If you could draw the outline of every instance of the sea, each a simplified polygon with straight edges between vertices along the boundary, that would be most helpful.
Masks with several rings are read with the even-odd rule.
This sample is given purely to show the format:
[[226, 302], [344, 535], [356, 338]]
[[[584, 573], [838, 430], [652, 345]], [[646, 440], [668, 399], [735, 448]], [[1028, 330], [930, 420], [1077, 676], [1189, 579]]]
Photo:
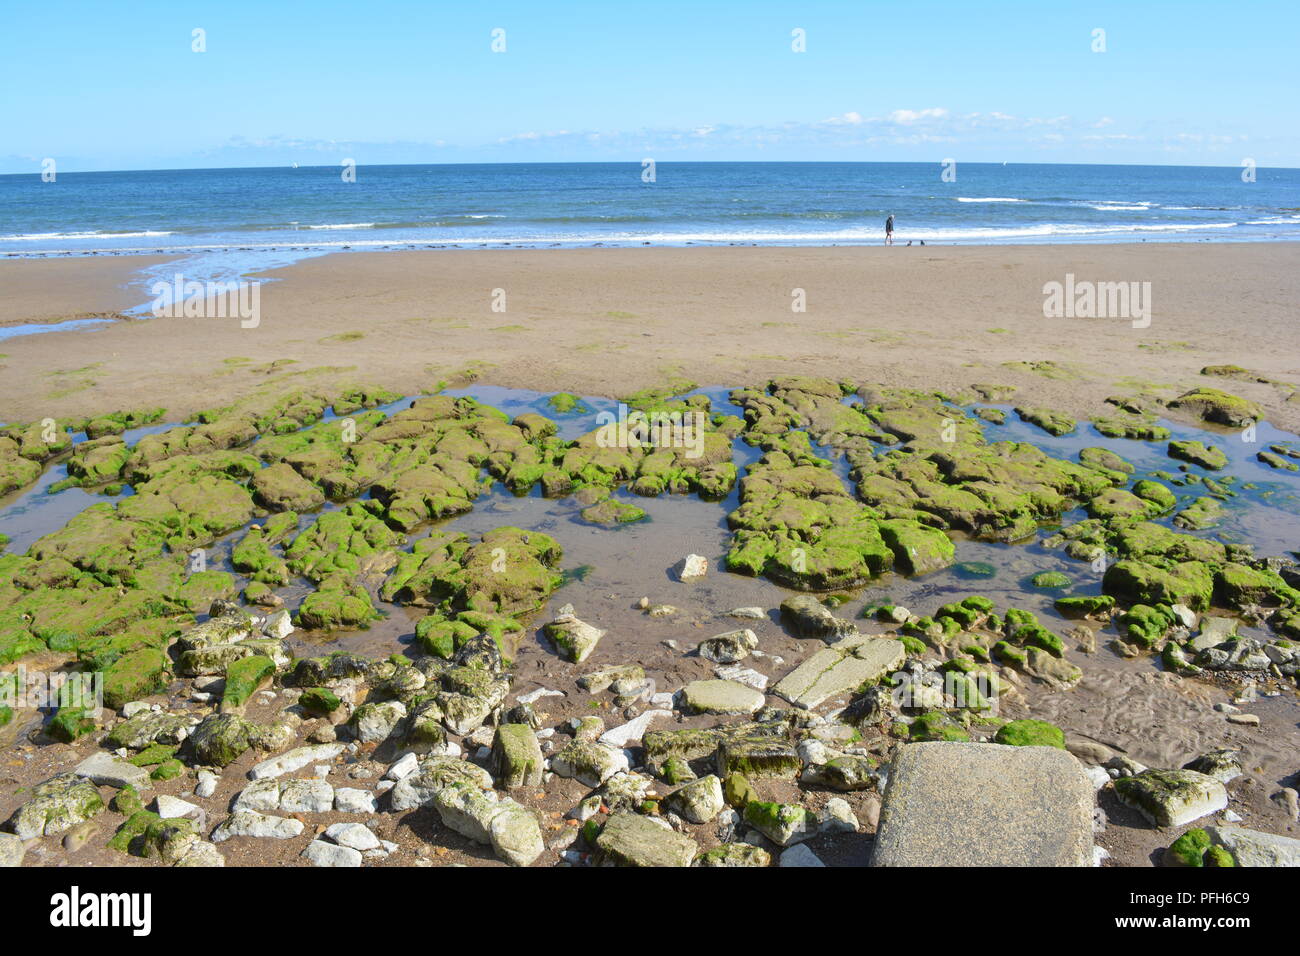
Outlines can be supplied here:
[[818, 246], [878, 244], [884, 240], [884, 220], [893, 214], [897, 244], [969, 245], [1039, 243], [1297, 241], [1300, 237], [1300, 170], [1273, 168], [1018, 164], [721, 162], [622, 163], [322, 166], [57, 173], [0, 176], [0, 258], [177, 253], [185, 258], [141, 279], [142, 287], [180, 268], [189, 280], [225, 281], [332, 252], [436, 248], [528, 248], [751, 245]]

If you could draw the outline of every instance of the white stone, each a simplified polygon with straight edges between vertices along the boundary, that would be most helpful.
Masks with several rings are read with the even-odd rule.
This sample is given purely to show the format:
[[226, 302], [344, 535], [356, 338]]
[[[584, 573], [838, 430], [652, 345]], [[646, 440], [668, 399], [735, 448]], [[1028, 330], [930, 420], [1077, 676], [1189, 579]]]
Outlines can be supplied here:
[[708, 571], [708, 562], [706, 558], [700, 555], [691, 553], [687, 555], [676, 567], [678, 580], [684, 582], [705, 577]]
[[563, 692], [544, 688], [538, 688], [538, 689], [517, 697], [517, 701], [524, 704], [530, 704], [534, 703], [538, 700], [551, 696], [557, 696], [562, 697], [566, 696]]
[[301, 854], [311, 861], [317, 867], [336, 867], [351, 868], [360, 867], [363, 861], [362, 854], [355, 849], [319, 840], [313, 840]]
[[409, 752], [391, 766], [384, 775], [384, 779], [398, 781], [415, 772], [418, 768], [418, 756], [413, 752]]
[[231, 810], [235, 811], [246, 810], [257, 811], [274, 811], [279, 809], [281, 788], [279, 780], [270, 779], [254, 782], [238, 794]]
[[779, 861], [779, 867], [824, 867], [825, 865], [810, 848], [803, 844], [797, 844], [782, 852]]
[[280, 755], [257, 764], [249, 771], [249, 777], [254, 780], [273, 778], [298, 770], [312, 763], [323, 760], [331, 761], [345, 750], [344, 745], [339, 743], [299, 747]]
[[316, 779], [286, 781], [282, 788], [279, 808], [286, 813], [319, 813], [332, 811], [334, 803], [334, 788], [328, 782]]
[[195, 795], [201, 798], [209, 798], [215, 793], [220, 779], [213, 773], [207, 770], [200, 770], [198, 773], [198, 782], [195, 791]]
[[672, 718], [672, 711], [656, 709], [657, 710], [647, 710], [632, 720], [609, 730], [600, 736], [599, 742], [608, 746], [618, 749], [626, 748], [630, 743], [641, 740], [651, 723], [656, 719], [662, 717]]
[[1234, 826], [1208, 827], [1210, 834], [1215, 843], [1220, 844], [1231, 852], [1238, 866], [1261, 867], [1300, 867], [1300, 840]]
[[325, 835], [339, 845], [352, 848], [362, 852], [379, 848], [381, 844], [375, 834], [364, 825], [357, 823], [336, 823], [326, 828]]
[[336, 812], [351, 813], [373, 813], [377, 811], [377, 803], [373, 794], [366, 790], [351, 788], [337, 788], [334, 793], [334, 808]]
[[175, 797], [160, 794], [155, 800], [155, 810], [162, 819], [188, 818], [196, 818], [205, 812], [196, 805]]
[[299, 836], [303, 832], [304, 824], [296, 819], [275, 817], [250, 810], [237, 810], [213, 832], [212, 842], [222, 842], [232, 837], [243, 836], [262, 838], [289, 839]]

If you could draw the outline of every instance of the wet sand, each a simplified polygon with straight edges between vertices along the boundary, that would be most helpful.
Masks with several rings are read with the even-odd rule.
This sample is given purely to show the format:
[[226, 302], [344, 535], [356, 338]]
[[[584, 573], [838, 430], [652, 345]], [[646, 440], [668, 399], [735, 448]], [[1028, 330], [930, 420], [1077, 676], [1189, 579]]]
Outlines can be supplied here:
[[[1300, 378], [1300, 247], [1295, 244], [1152, 244], [964, 247], [680, 248], [339, 253], [268, 272], [257, 329], [241, 329], [237, 319], [157, 319], [9, 339], [3, 345], [5, 418], [19, 421], [163, 404], [173, 420], [264, 386], [377, 382], [402, 393], [425, 391], [441, 380], [464, 381], [471, 368], [481, 383], [612, 396], [682, 375], [703, 385], [760, 381], [777, 374], [804, 373], [954, 391], [977, 381], [1016, 384], [1018, 398], [1090, 418], [1107, 396], [1150, 388], [1166, 398], [1206, 380], [1197, 373], [1206, 364], [1235, 363], [1283, 384], [1231, 381], [1230, 390], [1263, 404], [1269, 420], [1291, 431], [1300, 429], [1300, 402], [1286, 402]], [[133, 271], [155, 260], [125, 258], [0, 261], [0, 327], [144, 303], [120, 288]], [[1080, 280], [1152, 282], [1153, 321], [1142, 330], [1123, 319], [1046, 319], [1042, 287], [1069, 274]], [[1003, 362], [1055, 362], [1037, 372], [1007, 367]], [[796, 289], [804, 290], [806, 312], [791, 311]]]

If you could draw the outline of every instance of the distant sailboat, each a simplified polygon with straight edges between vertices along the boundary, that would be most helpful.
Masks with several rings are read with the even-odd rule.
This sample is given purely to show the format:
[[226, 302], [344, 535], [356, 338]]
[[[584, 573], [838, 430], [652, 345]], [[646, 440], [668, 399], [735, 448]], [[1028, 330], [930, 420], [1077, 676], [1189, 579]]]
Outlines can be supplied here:
[[291, 164], [291, 168], [295, 169], [299, 168], [299, 163], [295, 162]]

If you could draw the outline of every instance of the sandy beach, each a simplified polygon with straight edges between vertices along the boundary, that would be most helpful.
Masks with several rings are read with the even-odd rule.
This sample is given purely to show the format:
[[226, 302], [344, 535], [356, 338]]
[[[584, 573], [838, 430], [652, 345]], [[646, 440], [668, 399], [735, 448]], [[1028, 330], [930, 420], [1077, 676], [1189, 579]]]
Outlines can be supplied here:
[[[1082, 416], [1096, 414], [1107, 396], [1151, 390], [1164, 398], [1196, 385], [1203, 365], [1233, 363], [1283, 384], [1300, 381], [1296, 326], [1300, 286], [1300, 248], [1293, 244], [1153, 244], [852, 248], [681, 248], [339, 253], [265, 273], [259, 327], [243, 330], [236, 319], [130, 319], [94, 330], [21, 336], [3, 343], [3, 418], [13, 421], [162, 404], [174, 420], [270, 384], [378, 383], [411, 394], [474, 372], [482, 383], [613, 396], [679, 376], [710, 386], [757, 382], [775, 375], [802, 372], [929, 389], [956, 390], [977, 381], [1016, 385], [1019, 397]], [[148, 300], [142, 287], [126, 288], [134, 272], [158, 259], [123, 257], [0, 261], [0, 327], [117, 311]], [[1152, 321], [1138, 330], [1127, 319], [1045, 319], [1043, 285], [1071, 274], [1079, 280], [1151, 282]], [[1289, 387], [1237, 381], [1233, 390], [1262, 404], [1270, 420], [1289, 431], [1300, 427], [1300, 404], [1287, 401]], [[794, 312], [795, 290], [802, 290], [807, 311]], [[1032, 371], [1016, 362], [1051, 362]]]

